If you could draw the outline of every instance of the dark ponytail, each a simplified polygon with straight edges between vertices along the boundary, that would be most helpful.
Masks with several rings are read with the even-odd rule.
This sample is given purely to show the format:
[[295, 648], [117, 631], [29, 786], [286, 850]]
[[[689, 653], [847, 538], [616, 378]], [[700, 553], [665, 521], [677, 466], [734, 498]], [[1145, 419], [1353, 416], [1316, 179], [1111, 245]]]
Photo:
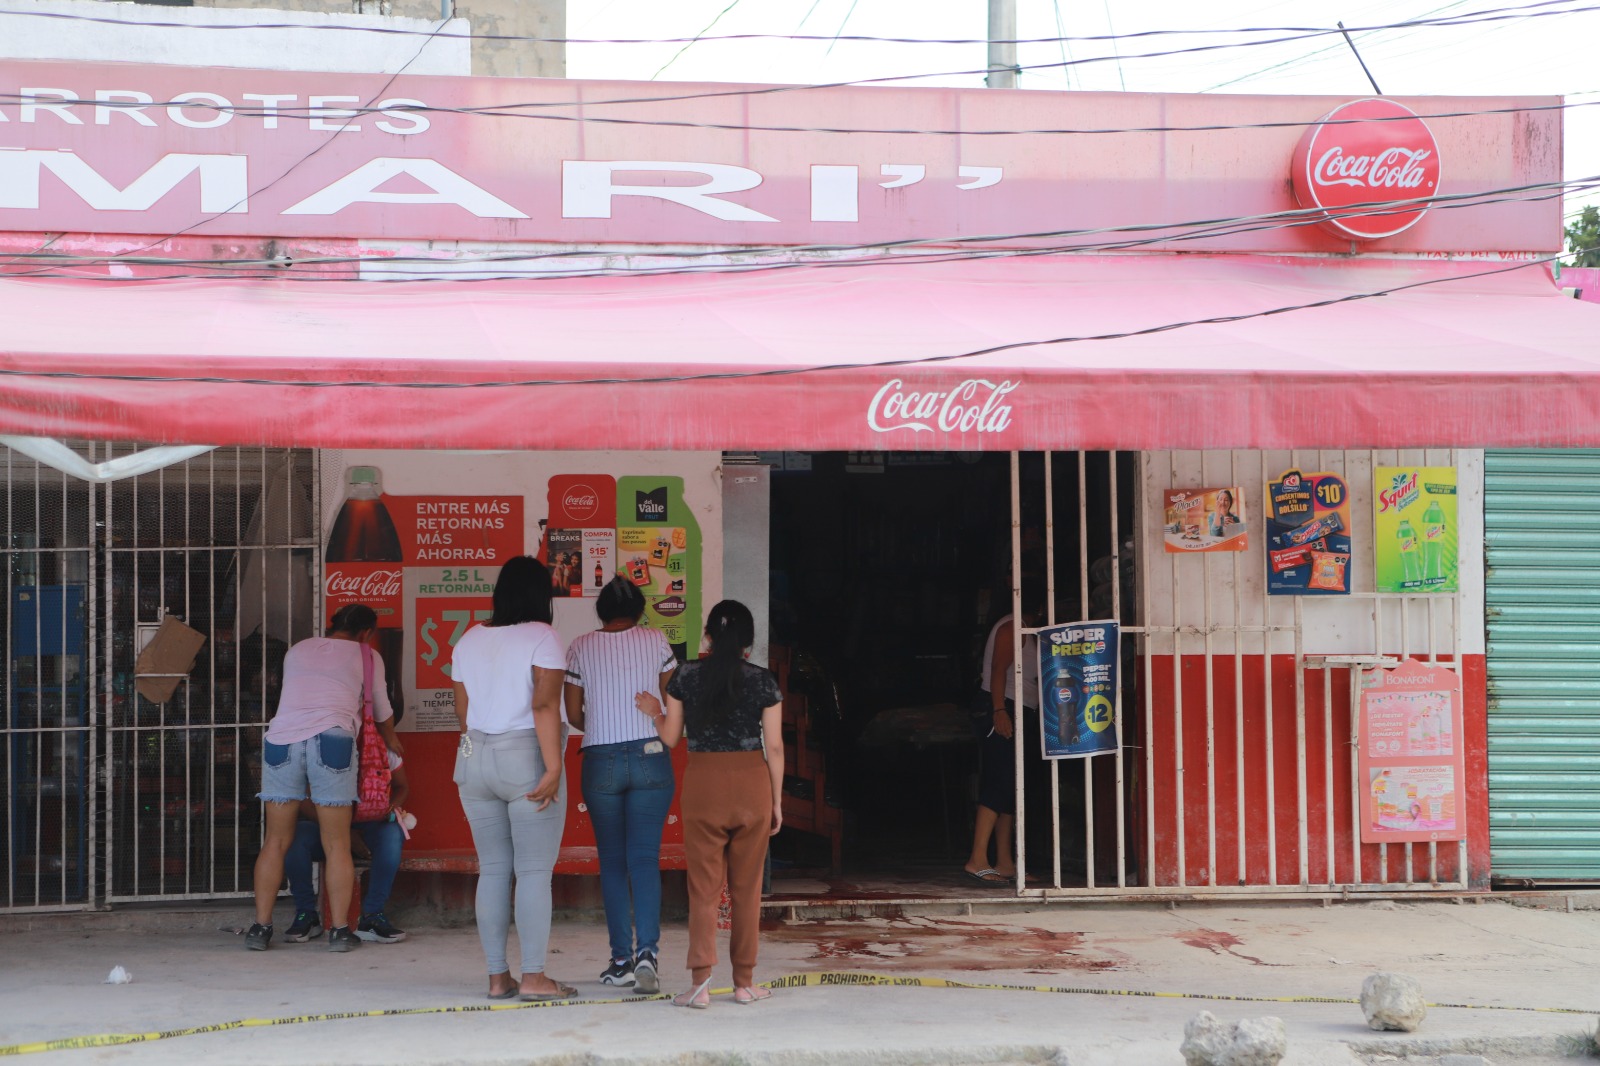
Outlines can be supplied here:
[[378, 620], [375, 611], [367, 605], [357, 603], [344, 605], [331, 618], [326, 630], [328, 635], [341, 634], [350, 637], [358, 637], [376, 628]]
[[706, 631], [710, 646], [710, 654], [700, 665], [704, 678], [704, 692], [710, 719], [714, 721], [724, 720], [737, 706], [744, 689], [744, 653], [754, 644], [754, 619], [749, 609], [737, 600], [723, 600], [713, 607], [707, 618]]

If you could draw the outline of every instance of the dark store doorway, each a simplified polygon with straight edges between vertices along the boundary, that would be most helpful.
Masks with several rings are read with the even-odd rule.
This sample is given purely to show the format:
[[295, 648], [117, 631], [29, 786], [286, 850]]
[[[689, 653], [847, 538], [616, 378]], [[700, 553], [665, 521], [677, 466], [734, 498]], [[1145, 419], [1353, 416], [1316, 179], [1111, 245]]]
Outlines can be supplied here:
[[[786, 717], [788, 826], [774, 848], [774, 892], [783, 893], [785, 877], [823, 884], [829, 894], [892, 894], [971, 888], [961, 870], [970, 850], [978, 741], [968, 710], [977, 686], [984, 644], [993, 624], [1010, 610], [1010, 453], [787, 453], [771, 467], [771, 642], [788, 664], [788, 690], [803, 697]], [[1127, 540], [1135, 526], [1135, 456], [1091, 453], [1081, 488], [1078, 453], [1055, 453], [1052, 464], [1058, 621], [1109, 616], [1110, 500], [1118, 500], [1117, 528]], [[1045, 581], [1044, 457], [1029, 452], [1020, 458], [1023, 571], [1028, 581]], [[1082, 764], [1062, 763], [1062, 850], [1070, 870], [1075, 839], [1081, 868]], [[1081, 603], [1080, 497], [1086, 506], [1091, 593], [1087, 604]], [[1131, 619], [1131, 552], [1124, 552], [1124, 616]], [[1029, 852], [1049, 854], [1050, 841], [1030, 833]], [[1109, 481], [1114, 466], [1118, 483], [1114, 498]]]

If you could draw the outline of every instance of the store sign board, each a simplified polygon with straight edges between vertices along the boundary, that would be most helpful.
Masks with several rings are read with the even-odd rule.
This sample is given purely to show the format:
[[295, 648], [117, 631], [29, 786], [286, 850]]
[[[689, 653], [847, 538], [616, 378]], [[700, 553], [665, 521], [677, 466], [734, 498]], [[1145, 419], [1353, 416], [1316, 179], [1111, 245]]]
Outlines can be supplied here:
[[1358, 806], [1362, 843], [1395, 843], [1459, 840], [1465, 838], [1465, 768], [1460, 679], [1447, 667], [1408, 659], [1395, 669], [1373, 669], [1362, 674], [1358, 735]]
[[1038, 631], [1042, 716], [1041, 745], [1044, 759], [1078, 758], [1113, 752], [1118, 748], [1116, 709], [1119, 669], [1120, 626], [1115, 620], [1093, 620], [1044, 628]]
[[1439, 194], [1442, 171], [1439, 146], [1428, 126], [1409, 108], [1388, 99], [1366, 99], [1338, 106], [1305, 131], [1295, 151], [1291, 181], [1300, 207], [1323, 210], [1325, 226], [1337, 235], [1364, 241], [1394, 236], [1417, 224], [1428, 208], [1411, 202], [1390, 211], [1366, 206], [1411, 201]]
[[[1091, 93], [995, 93], [973, 89], [878, 87], [791, 88], [712, 85], [341, 74], [123, 64], [15, 62], [0, 73], [0, 231], [542, 241], [772, 245], [982, 237], [1017, 246], [1100, 245], [1107, 226], [1141, 226], [1295, 210], [1295, 200], [1284, 180], [1303, 124], [1338, 101], [1330, 99]], [[1430, 191], [1445, 144], [1430, 148], [1347, 139], [1366, 126], [1318, 126], [1305, 204], [1325, 213], [1350, 202]], [[1396, 251], [1545, 250], [1558, 230], [1559, 202], [1498, 202], [1430, 220], [1429, 234], [1384, 245]], [[1511, 129], [1490, 115], [1453, 120], [1440, 136], [1492, 163], [1472, 177], [1483, 190], [1560, 178], [1559, 113], [1528, 112], [1522, 122], [1542, 129], [1511, 144]], [[1182, 247], [1233, 251], [1336, 250], [1340, 243], [1311, 227], [1241, 227]], [[1424, 110], [1475, 110], [1498, 103], [1436, 98]], [[1074, 135], [1079, 130], [1142, 129], [1122, 136]], [[1385, 134], [1411, 125], [1378, 122]], [[1384, 215], [1383, 230], [1406, 228]]]
[[1457, 472], [1451, 467], [1379, 467], [1374, 469], [1374, 546], [1376, 591], [1386, 593], [1453, 593], [1459, 590], [1457, 498]]

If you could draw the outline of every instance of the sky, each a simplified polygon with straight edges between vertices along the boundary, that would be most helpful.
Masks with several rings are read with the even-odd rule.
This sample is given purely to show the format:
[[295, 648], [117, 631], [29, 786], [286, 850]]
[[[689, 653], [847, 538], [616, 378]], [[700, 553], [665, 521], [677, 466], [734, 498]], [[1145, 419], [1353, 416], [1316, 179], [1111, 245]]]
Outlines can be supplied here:
[[[1426, 27], [1351, 33], [1377, 85], [1388, 95], [1562, 95], [1579, 106], [1565, 112], [1565, 176], [1570, 180], [1600, 173], [1600, 0], [1210, 0], [1204, 5], [1176, 0], [1016, 0], [1019, 37], [1077, 38], [1161, 30], [1237, 30], [1254, 27], [1352, 27], [1503, 11], [1518, 18], [1456, 27]], [[1023, 72], [1018, 87], [1031, 90], [1371, 95], [1371, 86], [1347, 44], [1338, 36], [1158, 57], [1138, 54], [1291, 34], [1209, 34], [1106, 42], [1070, 41], [1019, 46], [1020, 65], [1052, 65]], [[983, 39], [987, 30], [987, 0], [732, 0], [568, 0], [568, 36], [575, 38], [655, 38], [754, 33]], [[980, 70], [987, 64], [985, 46], [837, 41], [704, 41], [693, 44], [576, 44], [568, 46], [568, 76], [575, 78], [781, 83], [850, 81], [901, 75]], [[960, 74], [895, 83], [980, 87], [982, 74]], [[1598, 192], [1565, 202], [1570, 217], [1585, 203], [1600, 203]], [[1534, 12], [1562, 12], [1542, 17], [1523, 17]]]

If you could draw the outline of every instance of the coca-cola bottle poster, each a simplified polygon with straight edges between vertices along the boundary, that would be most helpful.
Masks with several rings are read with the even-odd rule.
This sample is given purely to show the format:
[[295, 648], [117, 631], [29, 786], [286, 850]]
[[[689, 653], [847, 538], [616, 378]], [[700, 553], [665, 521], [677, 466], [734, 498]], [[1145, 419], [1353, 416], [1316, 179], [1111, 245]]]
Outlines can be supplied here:
[[381, 471], [369, 465], [348, 469], [346, 497], [334, 522], [325, 557], [326, 608], [329, 616], [347, 603], [367, 603], [379, 614], [378, 648], [383, 657], [392, 702], [407, 709], [398, 728], [408, 731], [441, 731], [458, 729], [449, 674], [450, 651], [467, 629], [489, 617], [499, 564], [523, 551], [524, 499], [519, 495], [451, 496], [392, 496], [381, 492]]

